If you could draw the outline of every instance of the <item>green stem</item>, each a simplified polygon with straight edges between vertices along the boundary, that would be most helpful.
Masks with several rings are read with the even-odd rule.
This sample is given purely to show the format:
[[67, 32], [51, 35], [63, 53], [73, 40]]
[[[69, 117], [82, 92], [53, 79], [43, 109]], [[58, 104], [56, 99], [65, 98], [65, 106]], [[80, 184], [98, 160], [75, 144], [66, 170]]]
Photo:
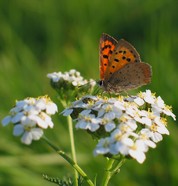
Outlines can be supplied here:
[[103, 177], [102, 186], [107, 186], [111, 177], [112, 173], [110, 170], [112, 167], [115, 160], [113, 159], [109, 159], [107, 162], [107, 164], [105, 172]]
[[120, 160], [110, 159], [108, 160], [104, 176], [103, 177], [102, 186], [107, 186], [111, 178], [114, 174], [118, 173], [119, 169], [125, 161], [126, 160], [122, 157], [121, 156]]
[[[70, 139], [71, 148], [71, 152], [73, 161], [77, 164], [77, 161], [75, 147], [74, 138], [73, 129], [73, 125], [72, 120], [70, 116], [67, 116], [68, 127]], [[77, 186], [78, 186], [78, 171], [77, 173], [76, 169], [74, 169], [74, 179], [75, 177], [74, 181], [74, 185]], [[66, 101], [62, 101], [60, 98], [61, 104], [62, 104], [64, 108], [66, 108], [68, 104], [67, 103]]]
[[62, 157], [78, 172], [88, 184], [90, 186], [94, 186], [94, 183], [88, 178], [86, 173], [70, 158], [66, 153], [61, 150], [59, 150], [59, 148], [52, 143], [49, 139], [44, 136], [43, 137], [43, 138], [48, 145], [49, 145]]
[[[72, 120], [70, 116], [67, 116], [68, 126], [70, 139], [71, 147], [72, 158], [75, 163], [76, 165], [77, 163], [77, 161], [75, 147], [74, 138], [73, 129], [73, 125]], [[74, 169], [75, 184], [75, 186], [78, 186], [78, 171], [77, 173], [76, 169]]]

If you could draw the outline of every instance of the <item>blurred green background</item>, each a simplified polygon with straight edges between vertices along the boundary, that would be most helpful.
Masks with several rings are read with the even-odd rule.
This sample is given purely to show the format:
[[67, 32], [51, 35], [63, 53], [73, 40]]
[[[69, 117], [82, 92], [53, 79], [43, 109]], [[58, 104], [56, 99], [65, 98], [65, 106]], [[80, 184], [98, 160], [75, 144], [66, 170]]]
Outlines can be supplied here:
[[[99, 72], [98, 65], [99, 61], [98, 52], [99, 39], [102, 32], [107, 33], [118, 39], [123, 38], [133, 44], [139, 52], [143, 61], [147, 62], [152, 65], [153, 73], [152, 83], [146, 87], [142, 87], [142, 91], [148, 88], [162, 97], [168, 105], [172, 105], [174, 113], [178, 114], [178, 1], [174, 0], [110, 0], [106, 1], [100, 0], [29, 0], [0, 0], [0, 83], [1, 87], [0, 96], [1, 103], [0, 110], [0, 119], [6, 116], [9, 110], [14, 104], [15, 100], [19, 100], [29, 96], [35, 97], [47, 94], [55, 101], [57, 101], [55, 92], [50, 86], [46, 74], [55, 71], [67, 71], [72, 68], [77, 69], [86, 78], [99, 79]], [[22, 185], [35, 186], [43, 185], [45, 186], [54, 185], [42, 179], [42, 173], [57, 177], [70, 176], [73, 172], [70, 166], [42, 141], [33, 142], [31, 146], [25, 146], [20, 143], [20, 139], [12, 136], [12, 127], [0, 127], [0, 185], [24, 186]], [[122, 168], [120, 173], [113, 178], [111, 186], [117, 185], [132, 186], [137, 186], [178, 185], [178, 128], [175, 121], [169, 120], [168, 125], [170, 136], [165, 136], [164, 140], [158, 144], [157, 149], [148, 151], [146, 160], [141, 166], [135, 161], [128, 161]], [[100, 157], [93, 157], [92, 152], [95, 146], [90, 136], [82, 131], [75, 131], [78, 159], [79, 163], [83, 169], [87, 171], [92, 180], [97, 172], [98, 180], [101, 180], [104, 166], [104, 159]], [[65, 151], [70, 152], [70, 147], [67, 130], [66, 118], [62, 117], [57, 114], [54, 118], [55, 126], [54, 130], [49, 129], [46, 134], [50, 139], [55, 141]], [[59, 107], [59, 113], [63, 108]]]

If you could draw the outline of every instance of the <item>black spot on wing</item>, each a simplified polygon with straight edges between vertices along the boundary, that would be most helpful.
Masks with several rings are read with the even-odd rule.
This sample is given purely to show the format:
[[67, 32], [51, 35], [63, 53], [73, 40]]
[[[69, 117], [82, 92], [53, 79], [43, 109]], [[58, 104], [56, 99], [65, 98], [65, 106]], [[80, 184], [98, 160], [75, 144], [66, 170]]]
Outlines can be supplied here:
[[119, 59], [115, 58], [114, 60], [115, 62], [119, 62]]
[[103, 58], [108, 59], [108, 55], [103, 55]]
[[111, 50], [110, 49], [109, 54], [112, 54], [114, 52]]
[[102, 51], [108, 48], [111, 48], [111, 45], [105, 45], [102, 49]]
[[125, 59], [129, 62], [132, 60], [129, 58]]

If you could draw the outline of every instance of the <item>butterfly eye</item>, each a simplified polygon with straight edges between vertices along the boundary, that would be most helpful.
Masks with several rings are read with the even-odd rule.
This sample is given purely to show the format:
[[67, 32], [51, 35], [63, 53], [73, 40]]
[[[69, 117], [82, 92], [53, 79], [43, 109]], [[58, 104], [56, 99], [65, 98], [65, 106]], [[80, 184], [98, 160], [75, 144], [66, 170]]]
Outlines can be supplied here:
[[103, 86], [103, 80], [101, 80], [98, 82], [99, 86]]

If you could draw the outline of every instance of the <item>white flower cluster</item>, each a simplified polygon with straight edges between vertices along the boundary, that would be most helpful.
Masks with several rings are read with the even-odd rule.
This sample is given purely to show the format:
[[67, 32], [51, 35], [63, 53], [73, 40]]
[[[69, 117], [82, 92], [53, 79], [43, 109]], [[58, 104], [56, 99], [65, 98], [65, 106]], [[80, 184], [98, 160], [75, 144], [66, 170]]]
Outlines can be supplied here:
[[53, 123], [50, 116], [56, 113], [58, 109], [57, 108], [56, 104], [55, 104], [51, 101], [49, 97], [45, 96], [41, 96], [43, 97], [35, 98], [27, 98], [23, 100], [17, 101], [15, 106], [10, 110], [10, 115], [6, 116], [2, 121], [2, 125], [5, 126], [9, 124], [9, 123], [13, 123], [14, 124], [13, 133], [14, 136], [22, 136], [21, 139], [22, 143], [29, 144], [31, 144], [32, 140], [38, 140], [42, 137], [43, 133], [43, 129], [45, 129], [49, 127], [52, 128], [54, 124]]
[[76, 87], [77, 86], [86, 85], [84, 84], [90, 83], [91, 86], [95, 86], [96, 82], [95, 81], [91, 79], [88, 81], [81, 76], [80, 74], [81, 73], [75, 70], [76, 69], [72, 69], [68, 72], [63, 72], [65, 73], [58, 72], [58, 73], [56, 72], [48, 74], [47, 73], [47, 77], [51, 79], [52, 81], [52, 82], [56, 83], [60, 81], [64, 81], [70, 83], [74, 86]]
[[137, 96], [112, 98], [103, 98], [92, 96], [86, 96], [81, 99], [74, 102], [71, 107], [66, 109], [62, 112], [64, 116], [70, 115], [75, 116], [76, 122], [76, 128], [86, 130], [98, 136], [99, 141], [94, 151], [95, 155], [103, 154], [107, 155], [118, 155], [129, 156], [135, 159], [142, 164], [146, 157], [145, 154], [148, 151], [149, 147], [154, 148], [156, 147], [156, 143], [162, 140], [164, 134], [169, 135], [169, 131], [166, 127], [167, 121], [165, 117], [170, 116], [175, 120], [175, 116], [172, 112], [170, 107], [166, 105], [160, 96], [156, 97], [150, 90], [146, 90], [146, 92], [140, 92]]

